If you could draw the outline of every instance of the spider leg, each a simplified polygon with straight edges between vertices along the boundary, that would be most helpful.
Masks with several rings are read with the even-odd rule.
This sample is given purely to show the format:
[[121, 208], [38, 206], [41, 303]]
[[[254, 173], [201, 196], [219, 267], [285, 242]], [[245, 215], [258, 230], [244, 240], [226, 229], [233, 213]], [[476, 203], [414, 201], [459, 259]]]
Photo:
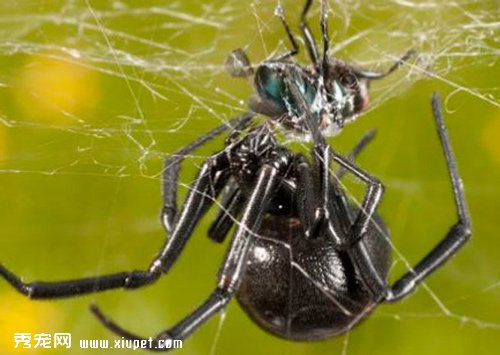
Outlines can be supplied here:
[[[316, 183], [318, 187], [320, 200], [314, 218], [313, 228], [323, 227], [339, 248], [347, 250], [356, 267], [359, 271], [369, 290], [374, 294], [374, 298], [385, 290], [378, 288], [379, 284], [371, 284], [373, 277], [369, 273], [368, 266], [373, 267], [373, 275], [378, 276], [370, 260], [362, 239], [367, 230], [372, 217], [381, 197], [383, 187], [376, 179], [353, 164], [347, 159], [334, 152], [330, 148], [323, 140], [320, 139], [313, 149], [314, 164], [313, 171], [319, 171], [319, 179]], [[342, 167], [351, 172], [368, 185], [368, 190], [365, 196], [361, 209], [352, 225], [350, 225], [351, 215], [345, 195], [338, 185], [331, 183], [329, 167], [331, 158]], [[363, 251], [364, 260], [358, 256]]]
[[[340, 247], [344, 247], [358, 272], [359, 272], [362, 281], [372, 295], [373, 299], [380, 299], [385, 293], [387, 289], [386, 283], [379, 275], [371, 259], [363, 238], [367, 231], [375, 211], [382, 197], [384, 187], [377, 179], [352, 163], [347, 159], [328, 148], [332, 159], [338, 163], [343, 168], [350, 172], [366, 184], [368, 187], [360, 209], [353, 223], [349, 228], [346, 234], [340, 236]], [[343, 201], [343, 209], [347, 209], [346, 201], [344, 196]], [[344, 194], [339, 192], [340, 196]]]
[[123, 272], [100, 276], [64, 281], [47, 282], [39, 281], [25, 283], [18, 277], [2, 265], [0, 265], [0, 275], [4, 278], [18, 291], [29, 298], [34, 299], [46, 299], [70, 297], [107, 290], [119, 288], [129, 288], [127, 289], [137, 288], [148, 284], [156, 280], [158, 276], [147, 271], [137, 271]]
[[237, 184], [233, 181], [228, 184], [229, 186], [228, 191], [225, 192], [221, 202], [218, 214], [215, 220], [209, 228], [208, 235], [212, 240], [218, 243], [222, 243], [224, 241], [240, 212], [244, 202], [244, 197]]
[[470, 239], [471, 233], [471, 220], [469, 214], [462, 182], [458, 170], [456, 161], [444, 121], [439, 96], [434, 93], [432, 100], [433, 113], [450, 176], [451, 184], [453, 190], [458, 221], [452, 226], [446, 235], [423, 259], [392, 286], [385, 299], [388, 302], [392, 302], [397, 301], [414, 291], [418, 284], [452, 256]]
[[[432, 101], [433, 111], [440, 140], [446, 160], [454, 193], [458, 222], [452, 226], [444, 238], [414, 267], [394, 283], [393, 287], [388, 287], [386, 281], [381, 278], [377, 271], [360, 234], [353, 235], [358, 241], [347, 250], [361, 277], [362, 281], [371, 293], [374, 299], [389, 302], [396, 302], [414, 291], [418, 284], [452, 256], [470, 239], [471, 231], [471, 224], [462, 183], [444, 122], [438, 96], [434, 94]], [[354, 224], [352, 229], [356, 231], [361, 229]], [[367, 209], [362, 208], [361, 213]], [[372, 210], [371, 206], [368, 210]]]
[[238, 117], [224, 124], [217, 127], [211, 131], [197, 139], [174, 154], [169, 158], [165, 160], [164, 165], [162, 181], [163, 185], [163, 198], [162, 221], [164, 227], [167, 233], [171, 233], [177, 210], [177, 190], [180, 166], [184, 158], [192, 152], [207, 142], [213, 139], [230, 128], [235, 129], [240, 129], [248, 124], [255, 114], [249, 113]]
[[[311, 168], [318, 173], [316, 180], [312, 182], [312, 186], [316, 185], [317, 193], [308, 196], [314, 196], [316, 209], [313, 219], [312, 230], [305, 235], [312, 234], [322, 227], [335, 243], [337, 248], [344, 249], [352, 245], [353, 241], [350, 232], [351, 211], [348, 206], [346, 196], [338, 184], [333, 184], [330, 171], [330, 161], [331, 157], [338, 161], [339, 159], [350, 166], [354, 166], [347, 159], [340, 156], [335, 153], [331, 152], [330, 147], [325, 142], [321, 142], [313, 148], [314, 166]], [[362, 172], [364, 177], [369, 176], [365, 173], [359, 170], [358, 178]], [[340, 165], [347, 169], [347, 165]], [[361, 143], [365, 143], [363, 139]]]
[[[335, 213], [330, 213], [331, 216], [336, 216], [338, 221], [329, 220], [329, 230], [333, 232], [333, 228], [331, 224], [335, 224], [342, 225], [347, 234], [352, 222], [355, 217], [353, 209], [349, 207], [349, 202], [344, 190], [339, 183], [333, 183], [332, 185], [332, 193], [330, 197], [330, 204], [328, 208], [329, 211], [335, 211]], [[374, 138], [376, 133], [376, 129], [372, 129], [363, 135], [352, 150], [348, 153], [347, 158], [350, 162], [354, 162], [356, 158]], [[335, 174], [335, 179], [339, 182], [347, 172], [346, 168], [340, 167]], [[343, 244], [339, 245], [340, 247], [349, 245], [347, 239]], [[348, 224], [344, 223], [349, 220]]]
[[133, 289], [149, 284], [157, 280], [162, 274], [167, 272], [179, 256], [192, 231], [201, 217], [212, 203], [227, 181], [229, 176], [227, 168], [230, 165], [224, 150], [206, 160], [201, 169], [187, 196], [182, 210], [175, 224], [170, 237], [162, 250], [154, 260], [147, 271], [140, 271], [122, 272], [108, 275], [57, 282], [40, 282], [24, 283], [14, 274], [0, 264], [0, 274], [15, 288], [21, 293], [30, 298], [36, 299], [69, 297], [118, 288]]
[[145, 349], [152, 351], [165, 352], [173, 349], [170, 347], [166, 347], [162, 344], [168, 344], [168, 342], [178, 340], [183, 340], [196, 330], [200, 326], [227, 305], [232, 297], [222, 290], [216, 289], [202, 305], [201, 305], [193, 312], [173, 327], [160, 333], [149, 342], [149, 338], [145, 338], [128, 331], [117, 324], [103, 313], [97, 305], [92, 304], [90, 310], [105, 327], [118, 336], [128, 340], [138, 340], [143, 341], [151, 346]]
[[297, 203], [296, 203], [298, 215], [304, 230], [304, 234], [306, 238], [310, 238], [315, 235], [320, 225], [316, 219], [317, 203], [318, 205], [317, 198], [319, 189], [316, 183], [318, 179], [307, 160], [301, 155], [299, 155], [295, 161], [295, 168], [297, 171], [297, 180], [296, 187]]
[[[319, 235], [324, 231], [341, 247], [346, 244], [342, 238], [346, 233], [344, 223], [342, 223], [343, 217], [348, 221], [350, 217], [347, 210], [342, 210], [337, 208], [339, 204], [332, 201], [343, 197], [336, 194], [337, 190], [331, 190], [329, 186], [325, 191], [322, 173], [323, 169], [316, 163], [311, 166], [303, 156], [299, 156], [296, 163], [297, 176], [296, 191], [297, 198], [296, 205], [297, 212], [304, 230], [304, 234], [306, 238], [313, 238]], [[328, 176], [328, 182], [331, 182]]]
[[[238, 287], [245, 269], [248, 251], [254, 237], [253, 233], [258, 232], [265, 211], [275, 191], [280, 179], [278, 169], [271, 165], [264, 165], [260, 170], [256, 184], [245, 208], [237, 231], [234, 236], [228, 253], [219, 273], [218, 285], [206, 301], [193, 312], [175, 326], [162, 332], [154, 338], [154, 346], [149, 350], [162, 351], [170, 350], [158, 348], [160, 341], [177, 340], [185, 339], [200, 326], [228, 304]], [[95, 305], [90, 309], [106, 327], [116, 334], [130, 340], [144, 340], [145, 338], [132, 334], [119, 326], [107, 317]]]
[[361, 208], [351, 228], [349, 235], [350, 243], [352, 243], [356, 240], [362, 239], [368, 228], [371, 219], [381, 199], [384, 189], [384, 187], [380, 181], [357, 166], [344, 157], [335, 152], [328, 147], [328, 149], [333, 160], [339, 164], [343, 168], [350, 172], [368, 186], [365, 196], [362, 203]]
[[190, 187], [182, 209], [176, 217], [173, 230], [161, 251], [159, 252], [150, 265], [149, 271], [155, 273], [166, 273], [176, 261], [192, 233], [193, 230], [201, 218], [212, 204], [228, 181], [229, 179], [229, 158], [226, 151], [221, 151], [204, 162], [199, 172], [198, 176]]
[[[350, 220], [351, 209], [342, 207], [347, 205], [347, 200], [342, 190], [331, 184], [329, 165], [329, 151], [326, 145], [319, 157], [313, 153], [315, 160], [314, 170], [302, 155], [295, 162], [298, 173], [297, 186], [298, 211], [303, 225], [306, 238], [315, 235], [318, 230], [325, 225], [327, 232], [337, 243], [339, 247], [347, 246], [351, 244], [344, 236], [347, 230], [343, 234], [340, 229], [343, 220], [347, 221]], [[371, 130], [365, 134], [348, 155], [348, 160], [353, 161], [357, 156], [375, 136], [375, 130]], [[341, 167], [336, 174], [336, 178], [339, 180], [345, 175], [346, 169]], [[322, 200], [319, 204], [316, 196], [321, 196]], [[320, 171], [319, 176], [314, 175], [314, 171]], [[346, 219], [342, 219], [346, 216], [350, 216]], [[349, 228], [346, 224], [345, 229]]]

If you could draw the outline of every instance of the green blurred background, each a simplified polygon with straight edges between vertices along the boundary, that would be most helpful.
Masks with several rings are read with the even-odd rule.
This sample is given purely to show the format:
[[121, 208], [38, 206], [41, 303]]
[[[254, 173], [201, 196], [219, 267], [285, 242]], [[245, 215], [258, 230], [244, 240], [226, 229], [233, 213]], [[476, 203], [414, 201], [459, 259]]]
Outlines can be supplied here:
[[[224, 71], [224, 58], [233, 48], [244, 47], [255, 64], [288, 47], [279, 20], [272, 15], [277, 1], [240, 2], [235, 0], [195, 1], [0, 1], [0, 261], [27, 280], [59, 280], [147, 267], [165, 237], [159, 221], [161, 161], [201, 134], [245, 110], [245, 103], [253, 88], [245, 81], [230, 78]], [[438, 90], [445, 99], [446, 120], [461, 172], [473, 220], [474, 239], [453, 260], [426, 281], [426, 286], [400, 304], [380, 306], [373, 315], [347, 336], [316, 343], [291, 343], [262, 332], [232, 301], [224, 317], [216, 317], [185, 342], [180, 354], [405, 354], [492, 354], [498, 349], [500, 332], [498, 211], [500, 199], [500, 125], [498, 90], [499, 73], [499, 8], [496, 0], [471, 2], [431, 2], [333, 1], [330, 25], [336, 55], [370, 68], [384, 68], [408, 48], [415, 48], [421, 56], [389, 78], [372, 85], [372, 109], [330, 142], [338, 151], [347, 152], [367, 129], [376, 127], [379, 134], [358, 162], [386, 183], [387, 189], [380, 211], [390, 229], [396, 249], [392, 280], [406, 270], [397, 253], [413, 264], [440, 239], [455, 220], [451, 190], [430, 110], [430, 93]], [[95, 300], [107, 314], [129, 330], [149, 337], [174, 324], [205, 299], [215, 284], [215, 277], [226, 247], [211, 243], [204, 235], [215, 214], [212, 210], [197, 228], [182, 257], [169, 274], [153, 286], [132, 292], [116, 291], [53, 302], [30, 302], [0, 280], [0, 354], [85, 354], [91, 350], [78, 349], [78, 339], [115, 339], [88, 313], [88, 305]], [[72, 350], [13, 350], [13, 332], [49, 333], [72, 332]], [[179, 191], [182, 197], [202, 159], [221, 147], [222, 138], [201, 149], [185, 162]], [[303, 1], [282, 1], [291, 26], [295, 31]], [[318, 35], [318, 4], [310, 17], [314, 32]], [[359, 185], [351, 178], [348, 185], [359, 191]], [[93, 354], [107, 354], [114, 350], [93, 350]], [[297, 60], [307, 62], [303, 52]], [[113, 351], [122, 355], [133, 351]]]

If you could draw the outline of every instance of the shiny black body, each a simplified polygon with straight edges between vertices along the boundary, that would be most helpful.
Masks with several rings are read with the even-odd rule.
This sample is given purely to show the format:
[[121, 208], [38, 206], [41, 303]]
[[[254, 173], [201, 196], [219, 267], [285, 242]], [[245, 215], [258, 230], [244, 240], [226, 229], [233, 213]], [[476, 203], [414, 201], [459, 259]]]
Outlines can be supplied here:
[[[328, 223], [314, 222], [315, 227], [311, 226], [312, 217], [312, 206], [321, 194], [320, 177], [314, 173], [320, 171], [321, 161], [316, 157], [311, 165], [303, 155], [294, 153], [279, 143], [265, 124], [241, 135], [235, 135], [227, 141], [226, 147], [232, 179], [225, 193], [219, 215], [209, 231], [210, 237], [219, 242], [223, 241], [234, 222], [233, 218], [241, 218], [242, 207], [251, 197], [259, 173], [265, 165], [273, 165], [280, 175], [276, 187], [262, 216], [262, 222], [255, 234], [246, 254], [245, 272], [240, 276], [241, 284], [235, 288], [238, 301], [250, 317], [264, 329], [280, 337], [295, 340], [316, 340], [331, 337], [349, 330], [369, 313], [378, 303], [363, 283], [345, 247], [338, 245], [327, 230]], [[391, 260], [391, 247], [386, 239], [388, 233], [381, 219], [373, 215], [362, 241], [378, 274], [386, 283]], [[352, 206], [333, 178], [329, 179], [329, 199], [335, 206], [330, 209], [329, 223], [335, 224], [343, 240], [347, 238], [359, 209]], [[312, 190], [306, 193], [308, 177]], [[368, 139], [361, 142], [366, 145]]]
[[[264, 236], [255, 240], [250, 249], [247, 269], [236, 296], [240, 304], [250, 317], [262, 328], [280, 337], [295, 340], [318, 340], [338, 335], [349, 330], [362, 319], [366, 317], [378, 304], [364, 286], [346, 252], [337, 249], [331, 239], [325, 234], [309, 239], [305, 238], [300, 221], [294, 217], [269, 215], [265, 218], [258, 234]], [[364, 239], [377, 271], [382, 278], [387, 279], [391, 257], [391, 248], [384, 238], [387, 233], [381, 220], [377, 218], [373, 222], [382, 229], [383, 234], [372, 224]]]
[[[0, 264], [0, 275], [22, 294], [34, 299], [49, 299], [75, 296], [118, 288], [135, 289], [152, 283], [168, 272], [181, 254], [200, 220], [210, 207], [216, 204], [220, 210], [209, 231], [210, 238], [221, 243], [234, 230], [214, 290], [200, 306], [173, 327], [159, 333], [148, 348], [153, 351], [169, 351], [161, 346], [164, 341], [186, 338], [219, 311], [223, 310], [234, 295], [253, 320], [264, 329], [278, 336], [297, 341], [323, 339], [348, 331], [381, 302], [394, 302], [410, 294], [424, 279], [458, 251], [469, 239], [471, 225], [462, 184], [444, 122], [438, 97], [434, 94], [432, 102], [434, 117], [451, 180], [458, 220], [436, 246], [419, 262], [392, 285], [387, 284], [391, 250], [387, 229], [376, 213], [384, 188], [379, 180], [356, 165], [353, 160], [373, 135], [366, 135], [346, 158], [327, 144], [324, 136], [338, 133], [344, 124], [360, 113], [368, 103], [368, 81], [381, 78], [398, 68], [409, 56], [409, 52], [385, 73], [363, 71], [329, 58], [326, 0], [322, 1], [321, 27], [323, 50], [320, 58], [305, 18], [313, 0], [307, 0], [302, 13], [300, 27], [312, 65], [304, 68], [290, 61], [299, 49], [279, 7], [278, 12], [293, 48], [278, 58], [262, 63], [254, 71], [242, 49], [233, 52], [227, 63], [233, 76], [253, 76], [257, 94], [249, 103], [253, 112], [238, 117], [202, 136], [166, 160], [163, 175], [163, 205], [161, 217], [168, 238], [147, 269], [65, 281], [26, 283]], [[201, 166], [180, 209], [176, 203], [180, 164], [191, 152], [229, 129], [230, 134], [223, 149], [208, 157]], [[293, 135], [301, 135], [312, 142], [307, 156], [295, 152], [276, 138], [276, 126]], [[347, 172], [367, 186], [362, 202], [351, 200], [340, 181]], [[120, 327], [93, 305], [91, 310], [107, 328], [125, 339], [147, 340]], [[269, 116], [267, 122], [254, 126], [253, 119], [257, 112]], [[333, 163], [340, 167], [336, 172], [332, 170]]]

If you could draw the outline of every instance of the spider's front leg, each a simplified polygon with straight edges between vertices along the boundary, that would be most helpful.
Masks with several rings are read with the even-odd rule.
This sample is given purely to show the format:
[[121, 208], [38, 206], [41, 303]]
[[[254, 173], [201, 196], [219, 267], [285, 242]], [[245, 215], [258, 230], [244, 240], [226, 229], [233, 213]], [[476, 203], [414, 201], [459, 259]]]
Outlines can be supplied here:
[[[244, 209], [243, 214], [219, 274], [217, 286], [205, 302], [175, 326], [159, 334], [154, 340], [154, 346], [149, 350], [160, 351], [168, 351], [168, 348], [161, 348], [162, 342], [172, 340], [185, 339], [201, 325], [227, 305], [237, 289], [244, 273], [246, 264], [248, 251], [254, 237], [254, 233], [258, 231], [265, 212], [280, 180], [279, 160], [274, 164], [265, 164], [261, 168], [253, 191]], [[145, 338], [135, 335], [125, 330], [109, 319], [94, 305], [91, 310], [107, 328], [118, 335], [131, 340], [145, 340]]]
[[162, 250], [154, 260], [146, 271], [138, 270], [107, 275], [56, 282], [37, 282], [25, 283], [2, 265], [0, 265], [0, 274], [14, 287], [21, 293], [30, 298], [35, 299], [60, 298], [75, 296], [117, 288], [134, 289], [151, 283], [157, 280], [162, 274], [166, 273], [178, 257], [191, 234], [193, 229], [226, 183], [229, 176], [228, 171], [229, 162], [226, 153], [222, 152], [206, 160], [201, 169], [187, 196], [182, 210], [174, 226], [170, 237]]
[[470, 238], [471, 234], [471, 219], [469, 214], [462, 182], [458, 170], [456, 161], [447, 132], [438, 95], [434, 94], [432, 98], [432, 103], [433, 113], [436, 124], [439, 137], [446, 161], [449, 173], [455, 200], [455, 207], [457, 215], [457, 221], [450, 229], [443, 239], [415, 266], [411, 269], [401, 278], [395, 282], [385, 297], [385, 301], [390, 302], [397, 301], [406, 296], [416, 289], [417, 285], [455, 254], [458, 250], [464, 246]]
[[63, 281], [53, 282], [38, 281], [26, 283], [0, 263], [0, 275], [4, 278], [19, 292], [32, 299], [42, 299], [71, 297], [118, 288], [133, 289], [147, 285], [157, 280], [173, 263], [178, 257], [194, 226], [218, 193], [227, 180], [227, 176], [219, 174], [228, 166], [220, 163], [226, 158], [221, 156], [207, 160], [200, 172], [193, 189], [189, 193], [184, 206], [184, 218], [180, 218], [174, 226], [176, 214], [177, 182], [180, 163], [189, 153], [230, 128], [239, 129], [248, 124], [255, 114], [251, 113], [236, 118], [216, 128], [185, 147], [165, 163], [166, 170], [163, 177], [164, 189], [164, 206], [162, 212], [162, 219], [165, 229], [171, 235], [163, 250], [153, 262], [148, 270], [138, 270], [122, 272], [107, 275]]
[[327, 147], [333, 160], [339, 164], [340, 164], [341, 168], [351, 172], [368, 186], [359, 212], [349, 232], [349, 239], [348, 243], [352, 244], [361, 239], [366, 233], [371, 220], [379, 204], [385, 188], [379, 180], [354, 164], [344, 157]]
[[226, 123], [221, 125], [187, 145], [178, 151], [169, 158], [165, 160], [162, 179], [163, 187], [163, 205], [161, 217], [163, 225], [169, 236], [172, 232], [177, 212], [177, 194], [180, 166], [182, 162], [189, 154], [209, 141], [213, 139], [229, 129], [234, 131], [239, 130], [248, 125], [256, 114], [249, 113], [235, 118]]
[[[380, 181], [360, 168], [344, 157], [335, 152], [327, 144], [319, 144], [315, 149], [317, 163], [321, 172], [320, 179], [323, 203], [320, 207], [324, 215], [324, 220], [327, 224], [327, 231], [340, 249], [345, 249], [349, 255], [362, 280], [374, 299], [378, 299], [386, 294], [387, 288], [385, 280], [380, 277], [371, 258], [363, 239], [367, 232], [375, 212], [380, 202], [383, 192], [383, 186]], [[350, 172], [367, 185], [367, 190], [359, 211], [351, 225], [351, 212], [341, 188], [334, 185], [333, 195], [329, 191], [331, 186], [329, 163], [330, 158], [341, 166], [345, 170]], [[331, 218], [338, 214], [340, 218], [334, 219]], [[331, 196], [335, 196], [335, 201], [331, 201]]]
[[[308, 162], [304, 157], [300, 156], [294, 161], [298, 173], [297, 192], [297, 199], [300, 201], [298, 210], [304, 229], [306, 239], [315, 235], [324, 227], [332, 239], [336, 241], [338, 247], [342, 248], [350, 245], [349, 241], [344, 237], [351, 225], [351, 210], [348, 205], [346, 196], [341, 189], [337, 188], [337, 184], [332, 185], [334, 189], [331, 194], [332, 182], [329, 166], [329, 151], [327, 145], [323, 151], [318, 146], [312, 151], [313, 159], [313, 166], [310, 166]], [[372, 140], [375, 136], [376, 130], [372, 129], [363, 136], [347, 156], [348, 161], [353, 162], [357, 157]], [[341, 166], [335, 174], [335, 180], [340, 182], [347, 170]]]
[[[295, 168], [298, 173], [298, 180], [296, 193], [299, 204], [298, 212], [303, 225], [306, 238], [315, 235], [315, 231], [320, 227], [321, 222], [315, 219], [315, 208], [317, 204], [317, 193], [319, 189], [316, 185], [314, 170], [303, 156], [299, 156], [294, 160]], [[209, 235], [211, 239], [219, 243], [223, 242], [226, 236], [233, 225], [235, 220], [235, 216], [239, 215], [244, 201], [244, 197], [242, 192], [234, 181], [228, 183], [227, 191], [221, 202], [221, 207], [215, 220], [209, 230]], [[363, 136], [349, 153], [347, 157], [349, 161], [354, 161], [357, 157], [373, 139], [376, 133], [376, 129], [372, 129]], [[346, 173], [345, 169], [339, 168], [335, 174], [335, 178], [340, 181]], [[342, 194], [335, 195], [342, 200], [343, 205], [347, 206], [347, 198]], [[346, 214], [349, 214], [350, 210], [346, 209]], [[329, 226], [330, 229], [334, 227]]]
[[222, 173], [227, 169], [227, 159], [221, 154], [206, 161], [197, 178], [193, 188], [189, 193], [184, 206], [185, 211], [174, 226], [176, 211], [177, 182], [180, 162], [192, 151], [230, 128], [239, 129], [248, 124], [255, 115], [251, 113], [236, 118], [216, 128], [182, 149], [173, 158], [166, 160], [165, 167], [171, 170], [166, 171], [163, 178], [164, 186], [164, 207], [162, 213], [162, 220], [167, 231], [171, 235], [163, 250], [153, 262], [148, 270], [138, 270], [122, 272], [107, 275], [63, 281], [51, 282], [38, 281], [26, 283], [0, 263], [0, 276], [7, 280], [17, 291], [32, 299], [40, 299], [59, 298], [76, 296], [118, 288], [133, 289], [147, 285], [157, 280], [173, 263], [177, 259], [193, 228], [211, 203], [227, 180], [227, 174]]
[[447, 164], [455, 200], [455, 205], [458, 221], [453, 225], [445, 236], [418, 264], [411, 269], [390, 288], [387, 283], [379, 274], [363, 240], [363, 236], [380, 199], [380, 194], [377, 193], [377, 180], [371, 180], [372, 191], [370, 194], [370, 176], [353, 166], [342, 157], [337, 156], [337, 161], [360, 178], [369, 182], [369, 189], [357, 218], [351, 229], [350, 239], [355, 242], [346, 250], [360, 275], [363, 282], [372, 295], [373, 299], [378, 301], [395, 302], [410, 294], [423, 280], [449, 259], [470, 239], [471, 231], [471, 223], [462, 182], [458, 172], [457, 165], [446, 129], [438, 96], [435, 94], [432, 99], [433, 112], [440, 140]]
[[[371, 219], [380, 201], [383, 191], [383, 186], [377, 179], [355, 165], [352, 161], [359, 152], [373, 139], [374, 131], [370, 131], [359, 142], [347, 158], [333, 151], [322, 138], [313, 148], [312, 153], [314, 159], [310, 179], [312, 183], [306, 184], [305, 188], [316, 185], [318, 191], [313, 193], [305, 193], [306, 196], [318, 194], [319, 200], [314, 201], [316, 208], [312, 226], [316, 229], [320, 228], [321, 224], [326, 224], [326, 229], [339, 248], [347, 248], [357, 240], [361, 239], [366, 232]], [[347, 170], [367, 184], [368, 188], [360, 210], [351, 228], [350, 218], [343, 219], [337, 223], [331, 219], [335, 217], [333, 210], [344, 215], [350, 214], [350, 209], [346, 202], [345, 195], [337, 184], [332, 184], [332, 175], [330, 171], [330, 160], [337, 162], [340, 166], [336, 179], [339, 180]]]

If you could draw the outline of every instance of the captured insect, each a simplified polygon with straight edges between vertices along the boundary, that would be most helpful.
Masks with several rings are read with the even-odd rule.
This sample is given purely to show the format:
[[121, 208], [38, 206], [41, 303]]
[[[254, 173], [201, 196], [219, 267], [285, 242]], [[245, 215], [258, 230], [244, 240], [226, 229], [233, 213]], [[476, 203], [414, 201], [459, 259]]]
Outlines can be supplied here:
[[[32, 299], [49, 299], [75, 296], [119, 288], [134, 289], [151, 284], [167, 273], [181, 254], [202, 216], [218, 200], [219, 212], [209, 230], [209, 238], [221, 244], [234, 228], [228, 251], [222, 264], [215, 289], [199, 307], [173, 327], [154, 337], [150, 350], [164, 351], [159, 346], [162, 341], [186, 338], [214, 315], [225, 308], [234, 295], [249, 316], [263, 329], [277, 336], [296, 341], [315, 340], [336, 336], [349, 330], [367, 316], [380, 303], [397, 301], [410, 294], [424, 279], [458, 251], [470, 237], [471, 224], [462, 184], [443, 118], [438, 95], [432, 97], [432, 107], [439, 137], [450, 175], [458, 220], [440, 242], [416, 265], [392, 285], [388, 284], [391, 255], [387, 229], [376, 211], [383, 193], [383, 183], [356, 165], [354, 159], [373, 137], [373, 131], [364, 136], [346, 158], [327, 144], [325, 137], [337, 134], [367, 108], [369, 82], [385, 77], [396, 70], [415, 53], [409, 51], [385, 72], [364, 70], [329, 56], [328, 13], [326, 0], [321, 0], [321, 19], [322, 49], [318, 49], [306, 19], [313, 0], [306, 0], [299, 26], [311, 65], [305, 66], [291, 60], [300, 50], [280, 6], [276, 12], [291, 44], [291, 51], [252, 67], [244, 51], [239, 49], [230, 54], [226, 64], [232, 76], [253, 78], [256, 94], [250, 99], [249, 112], [205, 134], [166, 160], [164, 166], [162, 223], [169, 237], [147, 269], [65, 281], [25, 283], [2, 265], [0, 274], [18, 291]], [[230, 129], [223, 149], [208, 157], [202, 165], [180, 209], [177, 205], [177, 186], [182, 161], [189, 153]], [[353, 204], [339, 180], [348, 172], [367, 186], [361, 206]], [[131, 340], [147, 340], [120, 327], [93, 305], [90, 309], [104, 325], [118, 335]], [[309, 156], [294, 152], [278, 140], [277, 132], [311, 142]], [[265, 123], [256, 124], [253, 118], [258, 114], [268, 117]], [[339, 164], [340, 170], [332, 174], [331, 163]]]

